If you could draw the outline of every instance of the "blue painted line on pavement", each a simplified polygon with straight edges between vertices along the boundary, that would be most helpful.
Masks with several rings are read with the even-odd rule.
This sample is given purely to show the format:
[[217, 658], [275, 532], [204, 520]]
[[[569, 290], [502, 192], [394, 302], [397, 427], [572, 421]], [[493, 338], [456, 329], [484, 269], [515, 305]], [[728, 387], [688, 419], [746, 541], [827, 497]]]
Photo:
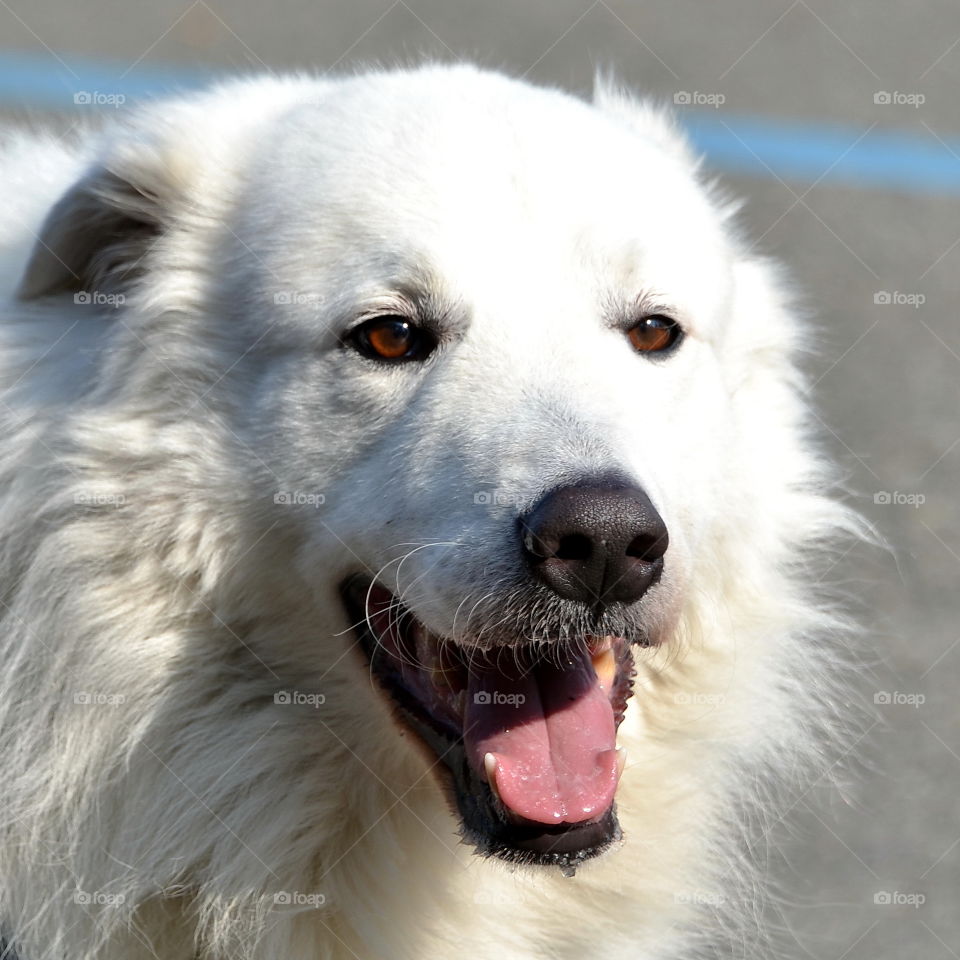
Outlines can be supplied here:
[[[704, 152], [711, 168], [733, 174], [807, 184], [820, 182], [856, 187], [940, 194], [960, 194], [960, 138], [872, 129], [868, 131], [840, 125], [803, 123], [716, 111], [682, 111], [680, 117], [698, 151]], [[129, 106], [138, 100], [196, 88], [229, 74], [185, 67], [138, 64], [133, 67], [88, 59], [58, 58], [54, 54], [0, 53], [0, 104], [12, 108], [70, 111], [100, 107]]]

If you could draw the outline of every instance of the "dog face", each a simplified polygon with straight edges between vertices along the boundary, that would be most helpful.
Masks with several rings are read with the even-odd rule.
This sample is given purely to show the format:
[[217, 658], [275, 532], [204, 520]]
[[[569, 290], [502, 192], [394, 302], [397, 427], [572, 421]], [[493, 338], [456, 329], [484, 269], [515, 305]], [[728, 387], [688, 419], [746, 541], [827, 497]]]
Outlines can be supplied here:
[[[304, 106], [284, 117], [283, 136], [266, 150], [236, 229], [252, 283], [240, 321], [265, 353], [263, 402], [248, 427], [293, 499], [323, 501], [322, 508], [296, 511], [306, 543], [298, 558], [303, 579], [342, 589], [345, 613], [399, 715], [444, 762], [470, 841], [501, 856], [569, 864], [601, 851], [618, 832], [611, 804], [620, 766], [614, 735], [630, 694], [631, 647], [669, 641], [699, 540], [715, 520], [705, 509], [722, 486], [726, 391], [714, 350], [729, 320], [733, 268], [717, 212], [678, 157], [594, 108], [553, 95], [465, 78], [456, 95], [438, 99], [416, 85], [388, 92], [372, 82], [331, 105]], [[277, 211], [268, 231], [263, 230], [263, 210]]]
[[[302, 108], [284, 119], [284, 134], [268, 152], [249, 191], [253, 200], [234, 227], [250, 263], [242, 322], [268, 353], [286, 354], [268, 370], [271, 387], [253, 425], [287, 489], [324, 494], [324, 510], [313, 512], [315, 556], [339, 556], [348, 568], [353, 550], [404, 594], [430, 628], [446, 636], [489, 631], [505, 597], [528, 578], [517, 549], [516, 522], [550, 489], [612, 474], [644, 490], [669, 527], [671, 558], [660, 581], [661, 605], [681, 587], [687, 558], [713, 518], [703, 515], [704, 491], [722, 482], [725, 388], [713, 348], [730, 319], [731, 259], [715, 209], [677, 158], [586, 104], [512, 85], [465, 87], [465, 100], [427, 97], [412, 78], [404, 109], [386, 107], [376, 83], [348, 95], [338, 112], [323, 106]], [[396, 358], [370, 347], [370, 335], [395, 339]], [[347, 132], [339, 122], [341, 110], [362, 119]], [[264, 233], [264, 208], [278, 212]], [[467, 627], [464, 614], [486, 595]]]
[[[257, 454], [241, 468], [256, 509], [297, 544], [288, 561], [327, 613], [320, 632], [330, 661], [340, 655], [350, 628], [400, 724], [415, 731], [454, 799], [467, 838], [481, 850], [510, 859], [575, 866], [620, 836], [613, 802], [622, 764], [616, 737], [631, 691], [634, 648], [669, 643], [704, 542], [728, 516], [716, 513], [742, 493], [726, 461], [734, 365], [719, 360], [737, 338], [736, 265], [719, 207], [696, 181], [694, 166], [661, 121], [612, 99], [596, 106], [470, 71], [449, 71], [439, 95], [436, 76], [426, 72], [290, 90], [237, 157], [221, 157], [233, 172], [221, 211], [204, 213], [211, 189], [191, 164], [153, 164], [154, 190], [139, 184], [125, 195], [126, 176], [99, 174], [91, 210], [123, 210], [123, 235], [134, 248], [150, 237], [157, 258], [192, 242], [214, 266], [201, 281], [203, 344], [217, 343], [220, 377], [210, 388], [227, 412], [228, 432]], [[52, 217], [46, 243], [73, 264], [91, 213], [69, 226], [72, 200]], [[100, 251], [101, 277], [135, 275], [123, 243]], [[23, 289], [31, 295], [51, 284], [49, 263], [29, 270]], [[367, 680], [363, 663], [356, 662], [357, 687]]]
[[[645, 490], [671, 530], [671, 562], [661, 584], [679, 583], [698, 536], [711, 521], [698, 506], [722, 476], [724, 386], [712, 346], [727, 325], [731, 296], [731, 262], [716, 212], [692, 177], [667, 151], [582, 103], [504, 84], [484, 111], [490, 89], [466, 89], [467, 101], [418, 97], [414, 80], [404, 109], [386, 107], [376, 84], [349, 97], [341, 109], [362, 120], [347, 132], [325, 106], [303, 108], [284, 119], [285, 134], [267, 156], [249, 193], [258, 200], [236, 227], [255, 279], [244, 321], [271, 351], [289, 350], [294, 360], [271, 371], [270, 407], [260, 410], [258, 442], [270, 444], [285, 484], [326, 495], [314, 534], [318, 555], [346, 554], [339, 536], [375, 570], [382, 568], [433, 630], [452, 637], [468, 583], [476, 600], [492, 591], [492, 609], [468, 630], [474, 634], [494, 616], [506, 594], [525, 577], [514, 542], [516, 521], [552, 488], [610, 474]], [[402, 335], [403, 356], [377, 355], [368, 338]], [[658, 325], [676, 328], [660, 345], [648, 329]], [[280, 212], [264, 237], [263, 207]]]

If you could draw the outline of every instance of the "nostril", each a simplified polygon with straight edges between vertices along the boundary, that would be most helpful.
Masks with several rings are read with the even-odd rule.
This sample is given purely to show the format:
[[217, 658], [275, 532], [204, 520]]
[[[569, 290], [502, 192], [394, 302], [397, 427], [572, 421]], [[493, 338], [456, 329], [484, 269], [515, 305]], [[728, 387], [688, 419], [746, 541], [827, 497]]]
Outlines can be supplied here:
[[626, 556], [648, 562], [654, 562], [663, 556], [666, 546], [666, 537], [656, 537], [645, 534], [641, 534], [635, 537], [628, 545], [626, 551]]
[[591, 541], [587, 536], [580, 534], [570, 534], [560, 538], [554, 555], [557, 559], [566, 560], [586, 560], [590, 558], [592, 551]]

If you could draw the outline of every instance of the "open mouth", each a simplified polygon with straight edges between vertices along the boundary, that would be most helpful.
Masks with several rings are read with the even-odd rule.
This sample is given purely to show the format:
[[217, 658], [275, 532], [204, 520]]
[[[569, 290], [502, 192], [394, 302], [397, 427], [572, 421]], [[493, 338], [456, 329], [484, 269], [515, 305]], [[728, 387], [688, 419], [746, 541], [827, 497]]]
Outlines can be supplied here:
[[398, 717], [434, 754], [462, 821], [464, 839], [483, 853], [515, 862], [559, 865], [569, 871], [621, 839], [613, 800], [625, 757], [615, 740], [632, 689], [634, 669], [629, 640], [618, 636], [590, 636], [580, 645], [535, 641], [487, 650], [469, 649], [434, 635], [384, 587], [364, 577], [353, 577], [343, 585], [343, 598], [373, 673]]

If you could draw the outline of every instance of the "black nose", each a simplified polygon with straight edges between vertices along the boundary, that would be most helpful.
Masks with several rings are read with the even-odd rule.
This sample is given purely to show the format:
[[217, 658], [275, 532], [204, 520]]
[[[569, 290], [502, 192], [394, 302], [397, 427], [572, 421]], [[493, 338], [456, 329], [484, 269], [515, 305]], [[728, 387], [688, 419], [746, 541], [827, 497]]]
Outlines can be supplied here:
[[627, 603], [637, 601], [660, 576], [668, 543], [668, 533], [664, 522], [644, 491], [634, 486], [597, 482], [561, 487], [546, 495], [520, 523], [523, 548], [535, 576], [555, 593], [564, 598], [597, 605], [618, 601]]

